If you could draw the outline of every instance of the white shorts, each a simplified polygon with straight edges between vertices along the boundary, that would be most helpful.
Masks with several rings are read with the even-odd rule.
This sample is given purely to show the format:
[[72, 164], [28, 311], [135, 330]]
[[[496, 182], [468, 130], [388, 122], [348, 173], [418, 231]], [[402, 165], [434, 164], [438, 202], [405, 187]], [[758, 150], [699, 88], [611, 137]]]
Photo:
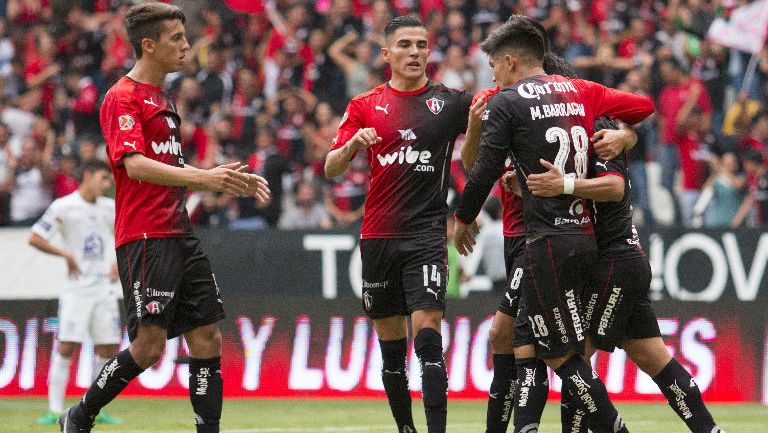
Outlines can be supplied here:
[[88, 333], [95, 345], [121, 344], [121, 328], [118, 299], [112, 294], [108, 293], [86, 296], [79, 293], [65, 293], [60, 296], [58, 314], [59, 327], [57, 340], [61, 342], [82, 342]]

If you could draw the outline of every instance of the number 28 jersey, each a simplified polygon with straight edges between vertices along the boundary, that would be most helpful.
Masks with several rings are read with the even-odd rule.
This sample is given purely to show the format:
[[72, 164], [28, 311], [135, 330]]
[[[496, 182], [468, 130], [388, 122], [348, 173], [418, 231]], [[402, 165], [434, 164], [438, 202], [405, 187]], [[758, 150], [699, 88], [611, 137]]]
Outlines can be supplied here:
[[361, 231], [361, 238], [405, 238], [434, 233], [445, 236], [447, 210], [446, 201], [450, 159], [454, 141], [466, 128], [472, 93], [450, 89], [442, 85], [429, 82], [424, 88], [410, 92], [399, 92], [385, 83], [350, 100], [332, 147], [341, 148], [361, 128], [374, 128], [383, 141], [367, 148], [367, 158], [371, 173], [370, 182]]
[[619, 119], [629, 124], [636, 124], [654, 112], [654, 106], [649, 98], [615, 90], [586, 80], [572, 79], [556, 75], [541, 75], [527, 78], [503, 89], [490, 100], [484, 118], [484, 131], [481, 139], [479, 159], [471, 173], [456, 215], [463, 222], [473, 221], [492, 186], [502, 173], [506, 156], [511, 155], [515, 165], [523, 194], [523, 210], [527, 236], [554, 234], [593, 234], [591, 214], [586, 200], [570, 195], [562, 195], [546, 198], [533, 196], [526, 187], [526, 178], [531, 174], [547, 172], [540, 160], [545, 160], [556, 166], [568, 177], [583, 179], [587, 177], [590, 158], [593, 150], [589, 139], [593, 132], [593, 123], [596, 118], [604, 115]]

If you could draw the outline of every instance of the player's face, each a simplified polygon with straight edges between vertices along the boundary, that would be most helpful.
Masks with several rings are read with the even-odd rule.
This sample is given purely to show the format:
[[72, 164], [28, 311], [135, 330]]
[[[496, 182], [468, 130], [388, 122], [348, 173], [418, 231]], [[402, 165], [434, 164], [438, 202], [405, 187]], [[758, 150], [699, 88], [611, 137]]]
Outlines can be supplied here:
[[180, 20], [169, 20], [164, 22], [165, 29], [160, 35], [159, 40], [155, 42], [154, 56], [157, 60], [168, 73], [181, 70], [190, 46], [186, 38], [184, 26]]
[[489, 64], [493, 70], [494, 81], [500, 88], [506, 87], [513, 84], [512, 72], [510, 63], [511, 59], [508, 54], [498, 54], [489, 58]]
[[418, 79], [424, 77], [429, 54], [428, 41], [428, 34], [426, 29], [422, 27], [404, 27], [398, 29], [388, 38], [386, 47], [382, 48], [382, 54], [384, 61], [390, 64], [392, 70], [392, 74], [407, 79]]
[[103, 196], [112, 185], [112, 177], [111, 173], [105, 170], [99, 170], [94, 172], [85, 172], [83, 180], [93, 195], [97, 197], [99, 196]]

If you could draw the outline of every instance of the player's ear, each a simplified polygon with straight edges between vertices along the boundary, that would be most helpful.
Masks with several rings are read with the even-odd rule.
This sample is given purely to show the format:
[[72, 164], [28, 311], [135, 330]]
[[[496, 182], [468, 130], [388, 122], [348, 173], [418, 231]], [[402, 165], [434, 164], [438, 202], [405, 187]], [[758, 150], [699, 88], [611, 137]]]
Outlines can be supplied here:
[[145, 38], [141, 40], [141, 45], [143, 53], [153, 53], [155, 50], [156, 46], [156, 42], [153, 40], [149, 38]]
[[381, 54], [382, 58], [386, 63], [390, 63], [390, 59], [389, 58], [391, 53], [389, 49], [385, 47], [381, 47]]

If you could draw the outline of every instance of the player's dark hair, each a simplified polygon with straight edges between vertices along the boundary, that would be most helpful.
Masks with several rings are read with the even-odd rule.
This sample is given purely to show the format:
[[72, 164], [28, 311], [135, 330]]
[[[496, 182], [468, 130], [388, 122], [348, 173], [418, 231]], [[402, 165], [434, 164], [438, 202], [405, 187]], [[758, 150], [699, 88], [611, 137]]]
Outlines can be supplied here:
[[419, 19], [415, 17], [408, 15], [404, 15], [402, 16], [398, 16], [393, 19], [386, 25], [384, 31], [386, 39], [397, 31], [398, 29], [408, 27], [419, 27], [426, 28], [423, 22]]
[[505, 23], [491, 33], [482, 43], [480, 49], [492, 57], [501, 51], [506, 50], [513, 51], [521, 57], [542, 62], [545, 51], [545, 45], [544, 38], [540, 30], [533, 23], [529, 18], [521, 15], [512, 15]]
[[164, 22], [170, 20], [180, 20], [183, 24], [187, 20], [182, 10], [176, 6], [159, 2], [147, 2], [130, 7], [126, 14], [125, 21], [125, 25], [129, 40], [136, 53], [137, 60], [142, 57], [141, 41], [146, 38], [158, 41], [164, 28]]
[[538, 29], [542, 37], [544, 44], [544, 52], [546, 53], [550, 51], [549, 43], [549, 39], [546, 30], [541, 23], [529, 17], [524, 17], [527, 18], [532, 25]]
[[82, 173], [94, 173], [100, 171], [104, 171], [111, 172], [110, 166], [104, 161], [97, 159], [91, 159], [93, 160], [86, 161], [83, 165], [81, 169]]
[[543, 68], [548, 75], [558, 75], [569, 78], [580, 78], [576, 68], [570, 64], [563, 58], [551, 52], [544, 53]]

